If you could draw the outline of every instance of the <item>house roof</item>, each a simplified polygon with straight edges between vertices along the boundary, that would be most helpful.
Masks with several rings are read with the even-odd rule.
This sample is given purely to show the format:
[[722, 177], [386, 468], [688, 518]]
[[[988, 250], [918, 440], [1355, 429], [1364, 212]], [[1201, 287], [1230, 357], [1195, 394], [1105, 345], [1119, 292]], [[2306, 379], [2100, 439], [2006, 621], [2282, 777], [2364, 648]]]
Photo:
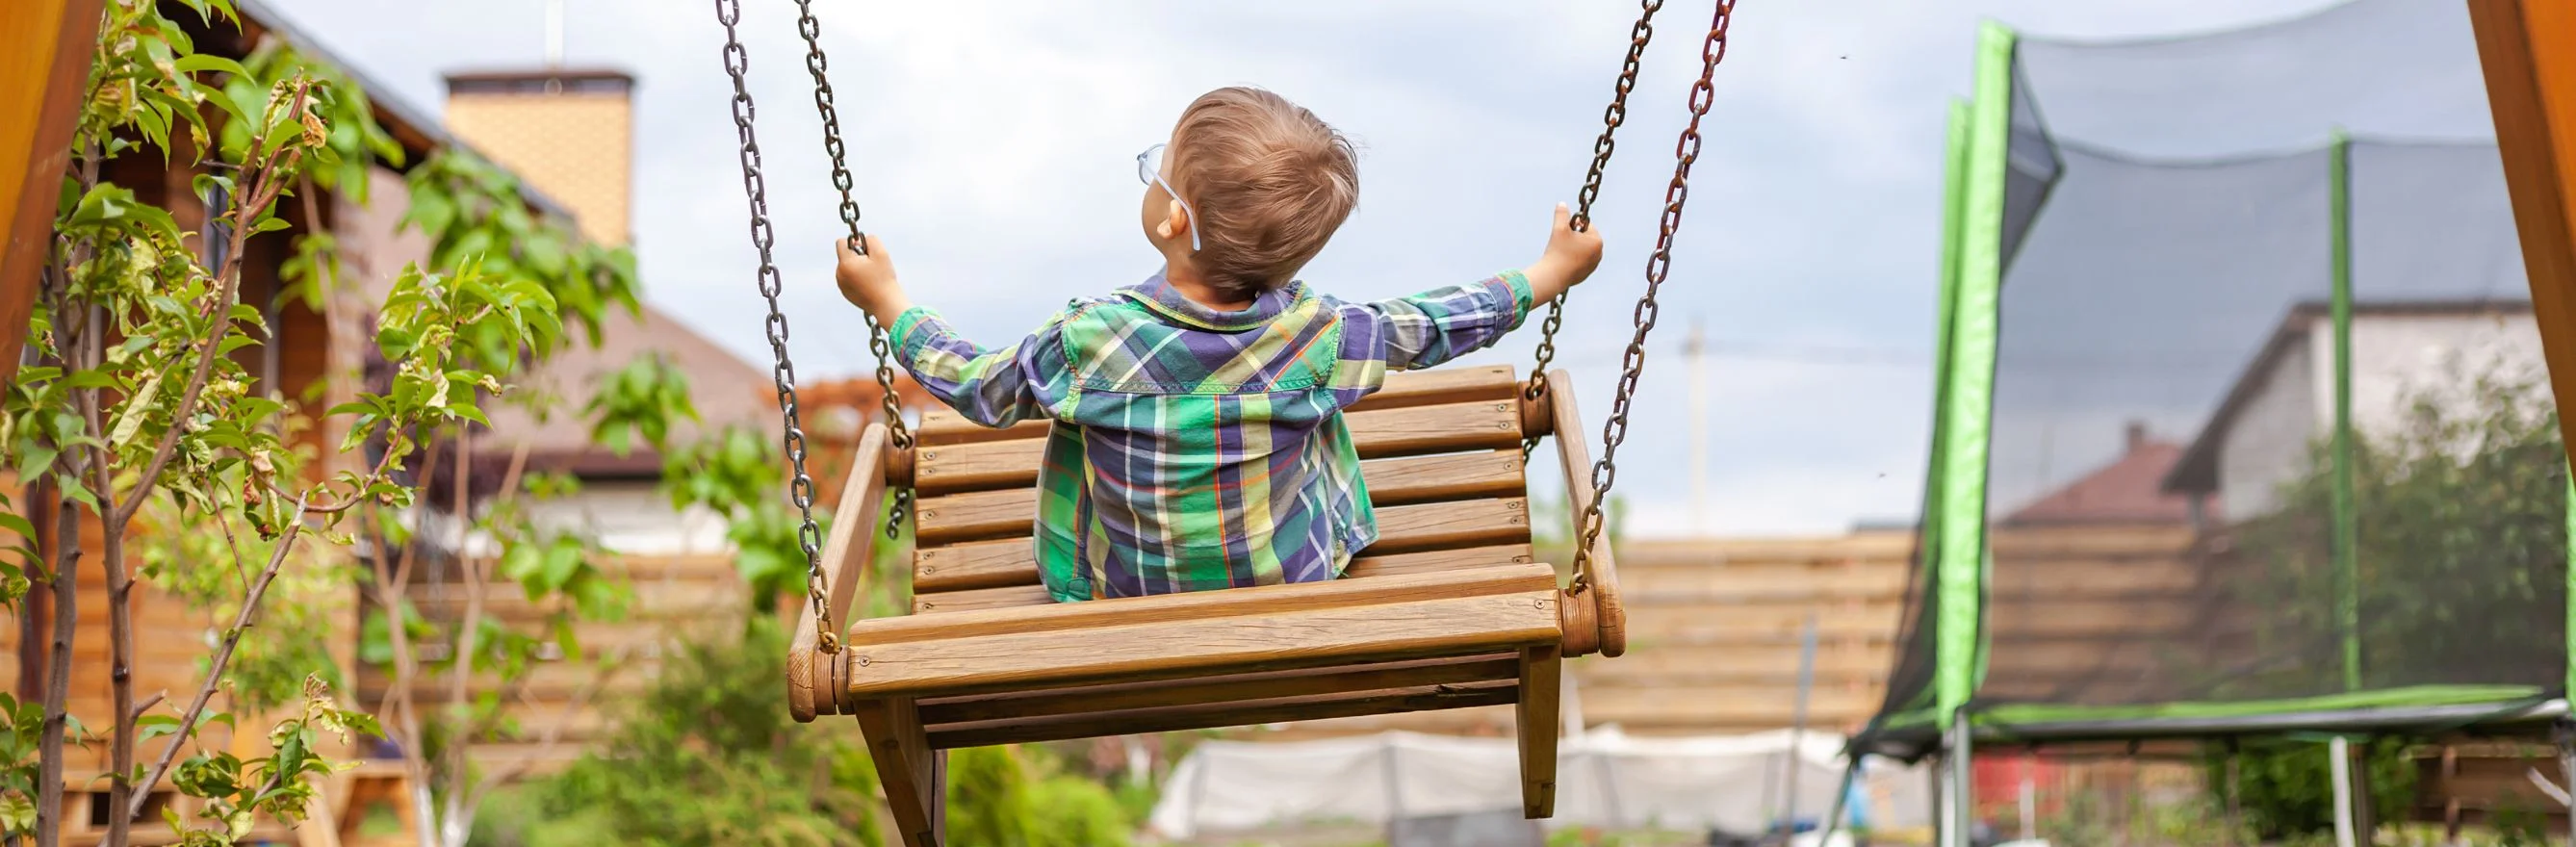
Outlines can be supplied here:
[[736, 424], [766, 430], [779, 424], [770, 375], [662, 312], [647, 305], [638, 316], [616, 311], [604, 318], [599, 345], [570, 345], [518, 380], [520, 390], [540, 392], [556, 399], [554, 414], [541, 421], [517, 405], [503, 404], [490, 412], [491, 426], [479, 452], [508, 454], [525, 441], [532, 465], [589, 476], [657, 476], [661, 471], [660, 456], [639, 447], [622, 457], [595, 443], [577, 411], [603, 381], [633, 363], [660, 354], [686, 378], [699, 420], [677, 422], [668, 439], [683, 444], [706, 432]]
[[[366, 74], [360, 66], [326, 48], [321, 41], [297, 29], [266, 0], [237, 0], [235, 7], [243, 23], [240, 31], [217, 30], [217, 37], [231, 35], [240, 39], [227, 52], [237, 57], [248, 53], [262, 34], [278, 36], [303, 55], [334, 67], [364, 92], [378, 123], [405, 149], [406, 167], [443, 148], [476, 149], [448, 132], [431, 113], [399, 97], [394, 90]], [[519, 190], [524, 200], [541, 212], [571, 217], [564, 206], [521, 181]]]
[[2119, 458], [2073, 482], [2048, 493], [2007, 516], [2002, 522], [2007, 525], [2134, 523], [2163, 524], [2188, 522], [2191, 515], [2191, 497], [2165, 491], [2159, 484], [2183, 453], [2182, 444], [2150, 438], [2142, 424], [2132, 423], [2129, 429], [2126, 451]]
[[[2307, 335], [2318, 320], [2330, 315], [2330, 303], [2304, 301], [2293, 304], [2257, 353], [2239, 373], [2221, 403], [2161, 483], [2164, 490], [2181, 493], [2217, 491], [2219, 454], [2227, 433], [2246, 404], [2252, 402], [2262, 386], [2262, 378]], [[2354, 317], [2405, 316], [2458, 316], [2529, 312], [2532, 307], [2528, 300], [2425, 300], [2362, 302], [2351, 304]]]

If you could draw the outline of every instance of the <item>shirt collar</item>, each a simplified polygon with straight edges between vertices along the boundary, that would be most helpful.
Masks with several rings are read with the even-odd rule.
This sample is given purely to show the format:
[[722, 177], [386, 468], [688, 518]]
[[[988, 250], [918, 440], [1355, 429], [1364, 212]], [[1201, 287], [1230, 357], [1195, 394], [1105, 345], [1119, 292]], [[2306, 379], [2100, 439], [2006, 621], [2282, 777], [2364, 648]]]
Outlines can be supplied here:
[[1119, 293], [1179, 324], [1212, 331], [1229, 332], [1253, 329], [1267, 324], [1305, 297], [1305, 288], [1299, 281], [1263, 292], [1244, 310], [1220, 311], [1191, 300], [1170, 283], [1164, 272], [1158, 271], [1142, 282], [1123, 289]]

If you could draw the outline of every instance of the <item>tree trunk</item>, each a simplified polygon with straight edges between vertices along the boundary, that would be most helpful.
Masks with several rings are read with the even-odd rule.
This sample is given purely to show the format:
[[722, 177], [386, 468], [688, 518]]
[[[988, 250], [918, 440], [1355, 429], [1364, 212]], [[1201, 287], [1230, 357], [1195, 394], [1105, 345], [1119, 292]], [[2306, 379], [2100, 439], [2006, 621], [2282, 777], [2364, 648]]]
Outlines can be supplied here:
[[53, 571], [51, 575], [54, 626], [46, 670], [44, 697], [45, 717], [40, 738], [36, 840], [37, 847], [57, 847], [62, 829], [67, 702], [73, 649], [78, 619], [76, 566], [79, 556], [80, 505], [65, 492], [56, 503]]
[[105, 847], [125, 847], [129, 843], [134, 815], [128, 814], [135, 791], [149, 792], [150, 787], [132, 784], [135, 756], [136, 719], [132, 678], [134, 650], [132, 615], [133, 574], [126, 568], [123, 555], [122, 526], [104, 526], [103, 561], [106, 571], [109, 602], [111, 701], [112, 708], [110, 822]]

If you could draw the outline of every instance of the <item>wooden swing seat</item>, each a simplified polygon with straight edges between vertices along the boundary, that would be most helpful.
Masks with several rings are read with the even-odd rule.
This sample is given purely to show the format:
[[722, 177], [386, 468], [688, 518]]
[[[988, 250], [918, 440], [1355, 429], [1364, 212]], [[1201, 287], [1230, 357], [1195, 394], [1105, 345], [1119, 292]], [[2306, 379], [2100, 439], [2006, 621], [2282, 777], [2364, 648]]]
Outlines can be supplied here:
[[1552, 815], [1561, 659], [1596, 652], [1615, 657], [1624, 649], [1624, 620], [1607, 539], [1594, 549], [1588, 589], [1560, 590], [1556, 569], [1533, 561], [1521, 444], [1525, 435], [1555, 434], [1571, 504], [1590, 500], [1590, 462], [1565, 372], [1551, 372], [1541, 397], [1525, 398], [1511, 367], [1497, 366], [1391, 374], [1384, 388], [1347, 413], [1382, 535], [1336, 581], [1076, 603], [1053, 603], [1040, 585], [1029, 538], [1045, 421], [987, 430], [943, 412], [926, 415], [911, 451], [888, 449], [882, 425], [866, 430], [824, 554], [826, 593], [834, 621], [844, 621], [860, 571], [883, 536], [877, 518], [888, 485], [911, 484], [918, 493], [911, 614], [850, 622], [838, 653], [820, 652], [810, 606], [789, 656], [790, 709], [798, 720], [843, 713], [860, 721], [905, 845], [942, 845], [945, 749], [1504, 704], [1517, 705], [1525, 815]]

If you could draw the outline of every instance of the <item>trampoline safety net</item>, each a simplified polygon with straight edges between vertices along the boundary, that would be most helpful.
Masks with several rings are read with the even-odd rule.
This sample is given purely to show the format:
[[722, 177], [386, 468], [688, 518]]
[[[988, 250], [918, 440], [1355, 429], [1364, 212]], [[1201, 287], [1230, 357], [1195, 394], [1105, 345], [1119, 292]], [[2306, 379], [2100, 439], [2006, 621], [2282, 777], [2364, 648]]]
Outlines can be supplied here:
[[2212, 36], [2117, 43], [2047, 42], [1989, 28], [1975, 101], [1957, 110], [1935, 438], [1913, 594], [1878, 734], [1960, 705], [1979, 721], [2044, 736], [2052, 725], [2123, 735], [2228, 735], [2301, 715], [2375, 713], [2394, 722], [2465, 722], [2563, 692], [2568, 678], [2568, 480], [2512, 215], [2465, 10], [2445, 0], [2358, 0], [2299, 19]]

